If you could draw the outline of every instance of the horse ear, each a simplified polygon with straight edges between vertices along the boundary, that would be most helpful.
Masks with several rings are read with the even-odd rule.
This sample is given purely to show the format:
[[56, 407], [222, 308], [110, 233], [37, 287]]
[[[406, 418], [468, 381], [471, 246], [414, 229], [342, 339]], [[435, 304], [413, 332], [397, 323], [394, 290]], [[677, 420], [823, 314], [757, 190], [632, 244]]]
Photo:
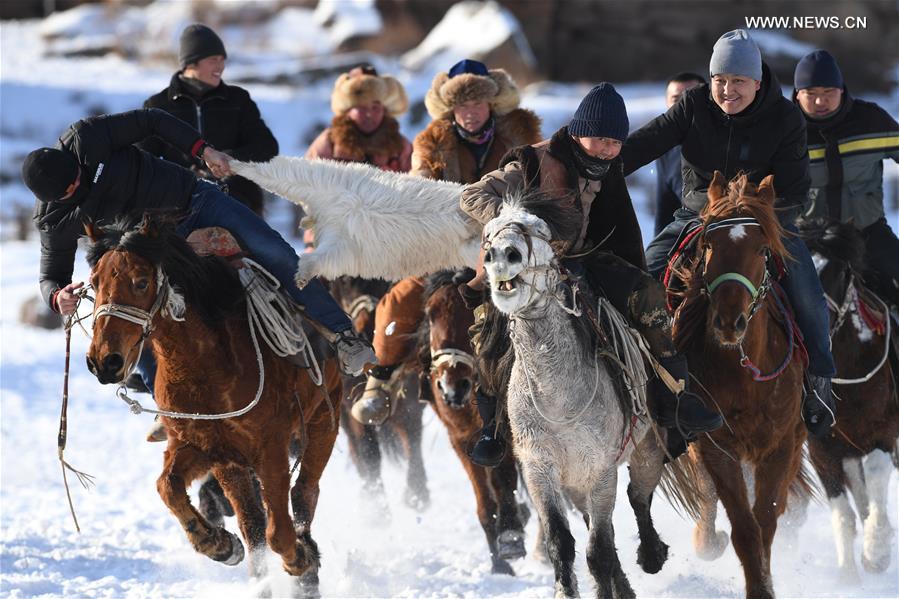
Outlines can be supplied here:
[[101, 238], [105, 236], [105, 231], [94, 223], [85, 223], [84, 228], [85, 232], [91, 243], [97, 243]]
[[708, 198], [711, 203], [715, 203], [722, 197], [726, 196], [726, 181], [724, 176], [720, 171], [715, 170], [710, 184], [708, 190]]
[[151, 238], [158, 237], [161, 230], [158, 220], [149, 212], [145, 212], [138, 226], [141, 235]]
[[774, 179], [774, 175], [767, 175], [761, 182], [758, 187], [757, 196], [766, 203], [773, 205], [775, 198], [775, 192], [773, 183]]

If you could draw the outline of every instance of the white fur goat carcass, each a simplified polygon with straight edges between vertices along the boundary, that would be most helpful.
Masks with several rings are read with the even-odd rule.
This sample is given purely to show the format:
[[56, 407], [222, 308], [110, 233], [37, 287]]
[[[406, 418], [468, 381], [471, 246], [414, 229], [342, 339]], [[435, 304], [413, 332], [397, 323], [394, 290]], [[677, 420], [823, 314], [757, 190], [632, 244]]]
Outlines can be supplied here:
[[316, 242], [315, 252], [301, 256], [296, 279], [301, 286], [317, 275], [333, 278], [344, 275], [397, 280], [413, 275], [422, 275], [442, 269], [476, 265], [482, 227], [459, 209], [459, 197], [464, 186], [454, 183], [435, 181], [404, 174], [383, 171], [365, 164], [277, 156], [267, 163], [230, 162], [232, 170], [268, 190], [302, 206], [313, 223]]

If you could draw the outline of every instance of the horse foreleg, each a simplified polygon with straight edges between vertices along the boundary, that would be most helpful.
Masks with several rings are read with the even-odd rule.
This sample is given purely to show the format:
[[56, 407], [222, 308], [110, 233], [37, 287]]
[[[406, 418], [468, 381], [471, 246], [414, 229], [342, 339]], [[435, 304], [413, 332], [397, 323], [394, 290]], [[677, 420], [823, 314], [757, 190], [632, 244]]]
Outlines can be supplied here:
[[836, 549], [839, 577], [842, 582], [853, 583], [860, 581], [854, 555], [854, 542], [856, 534], [856, 515], [850, 503], [847, 485], [847, 478], [844, 465], [848, 460], [844, 461], [837, 455], [835, 446], [812, 438], [809, 444], [813, 465], [824, 488], [831, 510], [831, 519]]
[[561, 492], [561, 481], [556, 467], [550, 462], [522, 459], [522, 468], [527, 487], [535, 506], [546, 537], [545, 543], [548, 556], [554, 568], [556, 597], [574, 597], [578, 596], [576, 576], [573, 567], [575, 552], [575, 541], [570, 531], [565, 512], [565, 506]]
[[349, 412], [348, 402], [344, 401], [341, 405], [341, 425], [347, 436], [351, 458], [362, 481], [364, 491], [371, 494], [384, 496], [384, 489], [381, 477], [381, 457], [376, 426], [370, 425], [364, 425], [352, 418]]
[[287, 446], [287, 441], [280, 443], [273, 437], [263, 449], [261, 454], [254, 464], [254, 469], [261, 484], [261, 492], [267, 518], [266, 538], [270, 548], [281, 556], [284, 569], [291, 575], [301, 576], [310, 566], [298, 551], [296, 533], [289, 512], [288, 498], [290, 482], [289, 477], [289, 464]]
[[766, 456], [756, 464], [754, 472], [756, 484], [753, 513], [760, 528], [765, 560], [764, 565], [766, 571], [770, 577], [770, 563], [773, 540], [777, 529], [778, 519], [786, 509], [790, 485], [798, 473], [802, 458], [801, 449], [802, 439], [795, 442], [784, 441], [778, 449]]
[[231, 505], [235, 507], [238, 523], [249, 550], [249, 566], [251, 577], [259, 580], [265, 576], [267, 571], [264, 552], [266, 540], [265, 536], [266, 522], [265, 514], [258, 496], [253, 476], [250, 470], [243, 466], [230, 465], [226, 466], [214, 466], [212, 471], [215, 477], [211, 479], [221, 485], [221, 490]]
[[589, 569], [597, 585], [597, 597], [605, 599], [636, 597], [622, 569], [615, 546], [612, 516], [616, 498], [617, 480], [617, 465], [613, 466], [599, 476], [589, 496], [588, 503], [589, 525], [590, 531], [586, 558]]
[[864, 465], [869, 498], [868, 516], [864, 521], [864, 538], [862, 558], [863, 567], [868, 571], [878, 573], [885, 571], [890, 562], [892, 542], [895, 533], [888, 520], [888, 498], [889, 482], [893, 469], [889, 453], [875, 449], [865, 458]]
[[653, 433], [649, 432], [644, 437], [629, 460], [630, 480], [627, 491], [629, 500], [637, 522], [640, 541], [637, 560], [645, 572], [652, 574], [659, 572], [668, 558], [668, 546], [660, 538], [652, 520], [651, 505], [654, 491], [662, 477], [664, 454]]
[[[421, 445], [423, 422], [423, 404], [417, 401], [417, 394], [407, 392], [400, 402], [395, 417], [400, 417], [399, 421], [395, 422], [396, 430], [401, 441], [408, 460], [406, 488], [404, 492], [404, 502], [410, 507], [420, 512], [426, 510], [430, 504], [430, 497], [427, 482], [427, 477], [424, 466]], [[410, 383], [405, 382], [408, 388]]]
[[864, 457], [848, 457], [842, 459], [842, 467], [845, 474], [845, 483], [854, 501], [858, 516], [860, 521], [863, 522], [868, 518], [870, 499], [868, 493], [865, 471]]
[[702, 461], [697, 444], [693, 443], [688, 450], [688, 457], [692, 464], [692, 468], [695, 474], [694, 480], [699, 492], [699, 518], [696, 523], [693, 534], [694, 551], [701, 559], [710, 561], [719, 558], [728, 546], [728, 535], [723, 531], [717, 530], [716, 524], [718, 505], [718, 497], [713, 480]]
[[199, 449], [186, 445], [179, 445], [171, 436], [164, 457], [163, 471], [157, 481], [157, 489], [163, 501], [178, 520], [195, 550], [214, 560], [230, 565], [235, 565], [243, 559], [244, 553], [243, 545], [237, 536], [219, 527], [213, 527], [193, 506], [187, 493], [187, 487], [194, 480], [209, 470], [211, 464], [207, 457]]
[[497, 505], [496, 525], [498, 550], [500, 555], [506, 559], [514, 559], [524, 557], [526, 553], [524, 542], [524, 524], [517, 496], [518, 474], [516, 462], [510, 450], [498, 467], [487, 469], [487, 478], [492, 496]]
[[703, 438], [700, 450], [704, 464], [715, 485], [719, 497], [724, 507], [732, 526], [731, 541], [743, 567], [747, 594], [747, 599], [773, 599], [774, 593], [770, 574], [765, 566], [765, 552], [763, 547], [761, 530], [750, 507], [742, 470], [712, 444], [706, 444]]

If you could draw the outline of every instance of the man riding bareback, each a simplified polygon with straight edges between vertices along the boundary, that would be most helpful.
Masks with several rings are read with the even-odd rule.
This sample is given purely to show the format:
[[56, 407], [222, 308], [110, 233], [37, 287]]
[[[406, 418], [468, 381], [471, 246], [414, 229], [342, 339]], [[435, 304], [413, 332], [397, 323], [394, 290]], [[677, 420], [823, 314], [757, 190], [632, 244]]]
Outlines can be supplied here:
[[[132, 144], [150, 136], [157, 136], [188, 155], [203, 159], [216, 176], [228, 175], [227, 157], [209, 146], [196, 130], [182, 121], [159, 109], [146, 109], [85, 119], [72, 124], [61, 137], [55, 148], [41, 148], [30, 153], [22, 165], [23, 180], [36, 197], [34, 221], [41, 238], [40, 284], [43, 296], [54, 311], [67, 315], [73, 313], [78, 301], [78, 290], [84, 284], [71, 282], [78, 239], [84, 232], [85, 224], [104, 225], [124, 216], [139, 218], [148, 210], [184, 210], [188, 213], [178, 230], [185, 237], [194, 230], [205, 227], [222, 227], [230, 231], [253, 255], [260, 264], [274, 275], [292, 298], [306, 308], [306, 314], [334, 333], [334, 340], [342, 368], [351, 373], [361, 372], [366, 363], [374, 363], [376, 359], [370, 346], [353, 334], [350, 320], [318, 280], [299, 290], [294, 281], [298, 258], [293, 248], [251, 210], [183, 167], [150, 155]], [[152, 391], [155, 366], [151, 358], [140, 365], [145, 385]]]
[[835, 407], [831, 390], [831, 378], [836, 374], [828, 337], [829, 319], [823, 291], [808, 249], [796, 235], [795, 219], [807, 199], [810, 182], [805, 120], [798, 108], [782, 95], [780, 84], [774, 74], [762, 60], [759, 48], [744, 29], [723, 34], [715, 44], [710, 61], [711, 83], [688, 90], [676, 105], [629, 136], [622, 150], [625, 174], [631, 173], [677, 145], [681, 146], [683, 182], [682, 208], [675, 213], [675, 219], [649, 245], [646, 252], [648, 271], [656, 277], [665, 269], [670, 252], [686, 227], [696, 221], [707, 200], [708, 188], [714, 172], [721, 171], [727, 181], [742, 172], [756, 185], [767, 175], [773, 175], [777, 198], [775, 204], [781, 223], [788, 232], [782, 241], [793, 259], [786, 264], [786, 273], [781, 282], [789, 297], [808, 350], [810, 389], [803, 404], [803, 418], [812, 435], [826, 435], [834, 421]]
[[[576, 238], [553, 240], [561, 257], [570, 256], [562, 262], [571, 273], [578, 274], [583, 271], [592, 290], [605, 296], [646, 339], [651, 351], [665, 369], [685, 386], [677, 395], [657, 379], [651, 386], [656, 419], [665, 427], [678, 428], [686, 434], [715, 430], [723, 424], [721, 416], [705, 407], [697, 396], [686, 390], [689, 377], [686, 360], [673, 346], [664, 289], [660, 283], [644, 272], [645, 263], [639, 226], [624, 179], [619, 152], [628, 132], [628, 119], [624, 101], [611, 84], [603, 83], [592, 89], [582, 101], [569, 125], [560, 129], [549, 139], [534, 145], [516, 148], [505, 157], [501, 166], [464, 190], [461, 200], [461, 209], [479, 222], [486, 224], [499, 214], [504, 196], [511, 191], [535, 188], [561, 202], [568, 202], [581, 214], [582, 225]], [[481, 441], [487, 444], [489, 431]]]

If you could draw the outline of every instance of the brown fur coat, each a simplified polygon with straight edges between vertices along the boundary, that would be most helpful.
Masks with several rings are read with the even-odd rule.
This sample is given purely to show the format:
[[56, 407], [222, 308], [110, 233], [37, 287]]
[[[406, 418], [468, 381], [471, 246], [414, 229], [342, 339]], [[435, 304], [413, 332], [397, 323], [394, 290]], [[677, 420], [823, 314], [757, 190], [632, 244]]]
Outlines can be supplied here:
[[322, 158], [352, 162], [364, 162], [385, 170], [406, 172], [410, 169], [412, 148], [411, 144], [399, 131], [399, 125], [395, 118], [386, 115], [380, 127], [370, 135], [362, 134], [349, 118], [344, 115], [334, 116], [331, 126], [323, 131], [312, 143], [306, 153], [306, 158]]
[[428, 127], [417, 136], [413, 143], [412, 174], [429, 178], [464, 183], [472, 183], [478, 181], [481, 176], [498, 168], [502, 157], [511, 149], [518, 146], [537, 143], [541, 138], [539, 117], [530, 110], [518, 108], [501, 116], [495, 116], [496, 124], [494, 139], [483, 166], [479, 169], [472, 153], [466, 149], [456, 133], [451, 119], [438, 119], [431, 122]]

